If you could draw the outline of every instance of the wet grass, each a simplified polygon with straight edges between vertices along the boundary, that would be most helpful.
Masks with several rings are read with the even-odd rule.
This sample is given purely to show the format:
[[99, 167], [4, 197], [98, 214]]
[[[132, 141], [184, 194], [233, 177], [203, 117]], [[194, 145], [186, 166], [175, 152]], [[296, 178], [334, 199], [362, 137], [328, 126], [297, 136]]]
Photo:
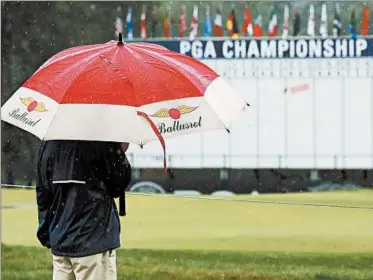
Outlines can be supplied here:
[[[122, 227], [121, 241], [123, 249], [118, 251], [118, 279], [157, 279], [164, 280], [181, 279], [217, 279], [290, 280], [294, 279], [333, 280], [373, 280], [373, 241], [372, 210], [267, 204], [201, 200], [190, 200], [173, 197], [128, 195], [127, 216], [121, 219]], [[2, 209], [2, 240], [5, 244], [2, 249], [2, 279], [51, 279], [52, 264], [50, 252], [39, 245], [35, 235], [37, 223], [36, 208]], [[368, 190], [356, 191], [248, 196], [237, 196], [228, 198], [288, 201], [303, 201], [309, 203], [325, 203], [355, 205], [373, 205], [373, 192]], [[31, 190], [18, 190], [2, 189], [2, 204], [35, 204], [35, 192]]]
[[[126, 250], [122, 249], [117, 251], [118, 279], [142, 280], [147, 279], [173, 280], [200, 279], [205, 280], [216, 279], [290, 280], [294, 279], [304, 280], [308, 279], [321, 280], [373, 280], [373, 254], [327, 254], [305, 253], [294, 253], [226, 252], [183, 251], [177, 250], [144, 250], [134, 249]], [[2, 259], [3, 279], [30, 280], [34, 279], [43, 280], [51, 279], [52, 266], [51, 261], [51, 256], [48, 250], [42, 248], [2, 245]]]

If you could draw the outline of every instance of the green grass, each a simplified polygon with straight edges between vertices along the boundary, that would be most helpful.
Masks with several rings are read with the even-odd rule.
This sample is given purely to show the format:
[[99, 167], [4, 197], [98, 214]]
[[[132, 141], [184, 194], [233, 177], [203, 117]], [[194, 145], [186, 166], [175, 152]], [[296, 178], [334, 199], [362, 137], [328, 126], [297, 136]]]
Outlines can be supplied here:
[[[228, 250], [232, 251], [301, 252], [373, 252], [373, 241], [372, 210], [349, 209], [266, 204], [200, 200], [190, 200], [172, 197], [156, 197], [128, 195], [127, 216], [121, 219], [122, 229], [121, 239], [123, 248], [163, 249]], [[2, 211], [2, 241], [7, 244], [39, 246], [35, 234], [37, 223], [37, 214], [36, 209], [6, 209]], [[360, 205], [373, 205], [373, 191], [358, 191], [356, 192], [337, 192], [246, 196], [239, 196], [239, 198], [271, 200], [304, 201], [309, 202]], [[20, 203], [35, 204], [35, 194], [33, 190], [18, 190], [2, 189], [2, 204], [16, 204]]]
[[[283, 279], [346, 280], [373, 279], [373, 210], [316, 207], [200, 200], [190, 200], [173, 197], [128, 195], [127, 216], [121, 219], [122, 227], [121, 241], [123, 249], [118, 252], [119, 279], [259, 279]], [[51, 257], [49, 251], [39, 247], [35, 234], [37, 223], [36, 208], [29, 209], [2, 209], [2, 241], [6, 244], [3, 249], [3, 279], [51, 279]], [[293, 201], [356, 205], [373, 205], [373, 190], [356, 191], [248, 196], [238, 196], [233, 198], [246, 199]], [[31, 190], [18, 190], [2, 189], [2, 204], [35, 204], [35, 193]]]
[[[158, 250], [142, 250], [134, 249], [126, 250], [122, 249], [117, 252], [118, 274], [118, 279], [129, 279], [134, 280], [153, 279], [170, 280], [178, 279], [182, 280], [191, 279], [223, 279], [290, 280], [294, 279], [335, 280], [373, 280], [373, 254], [345, 254], [277, 253], [258, 253], [248, 252], [244, 253], [230, 252], [217, 252]], [[31, 280], [35, 279], [42, 280], [51, 279], [51, 257], [48, 251], [42, 248], [3, 245], [2, 251], [3, 271], [3, 279]]]

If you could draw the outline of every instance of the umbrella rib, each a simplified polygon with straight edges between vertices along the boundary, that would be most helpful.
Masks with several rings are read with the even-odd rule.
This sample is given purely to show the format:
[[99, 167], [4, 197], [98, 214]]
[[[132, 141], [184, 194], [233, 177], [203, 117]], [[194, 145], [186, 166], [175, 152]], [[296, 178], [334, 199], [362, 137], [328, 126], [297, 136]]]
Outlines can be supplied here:
[[126, 80], [130, 85], [131, 83], [132, 88], [134, 88], [134, 86], [131, 80], [126, 77], [121, 70], [116, 67], [110, 60], [100, 53], [99, 56], [109, 68], [119, 76], [122, 80]]
[[[157, 53], [153, 51], [149, 50], [139, 49], [141, 48], [136, 48], [137, 51], [142, 53], [158, 61], [163, 66], [157, 66], [160, 67], [165, 66], [165, 68], [169, 65], [163, 60], [161, 59], [165, 59], [176, 67], [171, 68], [176, 72], [183, 78], [189, 81], [192, 81], [186, 77], [188, 75], [196, 77], [199, 81], [202, 75], [197, 75], [194, 73], [188, 72], [184, 73], [183, 70], [179, 69], [180, 65], [176, 64], [174, 59], [171, 59], [167, 56], [166, 55], [159, 57]], [[193, 83], [192, 84], [199, 90], [197, 86]], [[144, 63], [151, 64], [153, 63], [147, 62]], [[171, 70], [168, 69], [169, 73]], [[180, 62], [178, 61], [176, 60], [176, 62]]]
[[[158, 61], [162, 62], [164, 64], [166, 63], [157, 56], [158, 53], [156, 53], [150, 50], [138, 49], [142, 52], [150, 56]], [[223, 125], [226, 130], [229, 131], [225, 124], [224, 123], [214, 109], [209, 102], [205, 99], [211, 109], [217, 118]], [[183, 78], [185, 78], [184, 73], [178, 69], [174, 68]], [[161, 57], [166, 59], [169, 61], [170, 59], [168, 59], [170, 57], [164, 56]], [[190, 74], [194, 76], [199, 79], [199, 77], [188, 72], [188, 74]], [[194, 83], [192, 85], [200, 91]], [[160, 66], [159, 66], [157, 67], [162, 67]], [[189, 78], [188, 80], [190, 81]], [[178, 64], [177, 66], [179, 66]], [[204, 93], [203, 94], [204, 96]]]
[[[112, 46], [102, 46], [100, 45], [94, 48], [86, 49], [69, 54], [67, 54], [64, 56], [58, 58], [48, 63], [48, 59], [34, 74], [34, 75], [41, 70], [46, 68], [64, 59], [85, 53], [91, 51], [98, 49], [110, 47]], [[51, 60], [53, 58], [52, 56]]]
[[[161, 62], [166, 65], [168, 65], [169, 64], [165, 63], [163, 59], [167, 60], [168, 62], [173, 64], [182, 69], [187, 68], [193, 70], [195, 68], [191, 68], [188, 63], [185, 63], [177, 59], [172, 58], [174, 57], [178, 57], [182, 56], [183, 59], [189, 60], [193, 60], [194, 63], [195, 61], [196, 60], [188, 56], [182, 55], [181, 54], [169, 51], [161, 54], [152, 50], [138, 48], [140, 52], [142, 52]], [[198, 72], [191, 71], [187, 71], [187, 75], [192, 75], [198, 79], [200, 79], [206, 77], [206, 75], [199, 75]], [[211, 71], [211, 69], [206, 65], [201, 62], [197, 62], [203, 67]], [[183, 71], [178, 69], [176, 70], [181, 74], [185, 75]], [[162, 59], [158, 58], [160, 54]]]
[[[74, 83], [76, 79], [82, 71], [86, 69], [89, 65], [94, 62], [94, 59], [90, 59], [86, 65], [82, 66], [80, 66], [80, 68], [74, 76], [75, 77], [71, 78], [69, 85], [67, 88], [67, 89]], [[106, 51], [108, 51], [105, 49], [103, 50], [102, 50], [98, 53], [93, 54], [88, 58], [95, 58], [95, 57], [100, 55]], [[80, 61], [73, 64], [71, 65], [74, 66], [77, 64], [81, 63], [81, 61]], [[60, 102], [64, 99], [62, 98]]]
[[223, 125], [225, 129], [229, 132], [230, 132], [230, 131], [225, 124], [221, 119], [218, 114], [210, 103], [205, 99], [204, 99], [213, 112], [217, 118]]

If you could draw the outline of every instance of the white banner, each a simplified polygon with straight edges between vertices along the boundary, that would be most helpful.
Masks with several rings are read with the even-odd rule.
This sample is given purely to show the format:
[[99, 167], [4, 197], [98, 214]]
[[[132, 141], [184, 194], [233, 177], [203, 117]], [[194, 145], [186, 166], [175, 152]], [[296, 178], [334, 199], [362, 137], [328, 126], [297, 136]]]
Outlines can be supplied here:
[[[170, 157], [169, 166], [175, 167], [198, 168], [202, 167], [265, 168], [373, 168], [373, 61], [369, 57], [360, 59], [329, 59], [247, 60], [205, 60], [205, 63], [225, 77], [236, 90], [243, 95], [252, 106], [252, 110], [245, 119], [234, 123], [229, 134], [225, 131], [218, 131], [166, 140], [168, 154]], [[156, 157], [163, 154], [159, 144], [155, 142], [146, 145], [142, 151], [139, 147], [131, 147], [130, 152], [134, 153], [132, 164], [137, 167], [161, 167], [162, 161]]]

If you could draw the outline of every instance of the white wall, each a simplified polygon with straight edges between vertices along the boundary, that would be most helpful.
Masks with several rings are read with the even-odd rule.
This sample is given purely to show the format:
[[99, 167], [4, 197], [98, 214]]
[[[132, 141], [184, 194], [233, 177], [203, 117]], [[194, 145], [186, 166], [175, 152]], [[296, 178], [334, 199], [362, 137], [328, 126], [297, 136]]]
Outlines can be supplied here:
[[[230, 136], [226, 131], [218, 131], [166, 140], [168, 155], [172, 157], [168, 164], [173, 167], [218, 167], [251, 168], [260, 167], [275, 168], [279, 167], [300, 168], [373, 168], [373, 59], [369, 58], [354, 59], [295, 59], [279, 60], [256, 59], [246, 60], [205, 60], [204, 62], [228, 80], [233, 87], [246, 98], [253, 107], [245, 119], [233, 123]], [[158, 142], [146, 144], [143, 150], [136, 146], [130, 147], [130, 160], [135, 167], [162, 167], [162, 149]], [[309, 89], [296, 93], [291, 93], [290, 88], [299, 85], [308, 85]]]

